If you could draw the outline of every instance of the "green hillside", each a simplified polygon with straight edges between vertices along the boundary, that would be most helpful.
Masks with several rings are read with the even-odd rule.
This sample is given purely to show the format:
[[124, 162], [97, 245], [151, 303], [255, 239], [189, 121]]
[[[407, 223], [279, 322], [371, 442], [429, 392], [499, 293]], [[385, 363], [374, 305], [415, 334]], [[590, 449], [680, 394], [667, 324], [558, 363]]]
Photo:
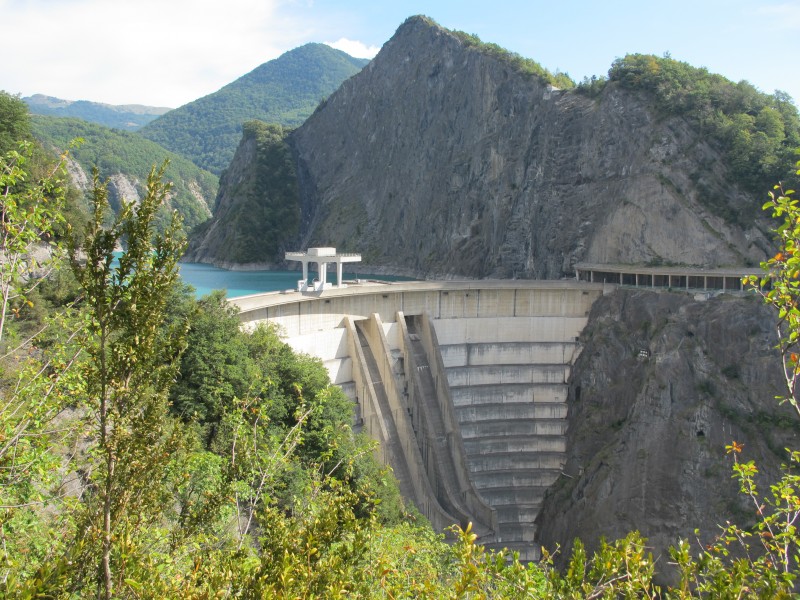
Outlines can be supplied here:
[[325, 44], [311, 43], [292, 50], [262, 65], [216, 92], [169, 112], [141, 129], [140, 134], [172, 151], [185, 156], [201, 167], [218, 174], [228, 165], [241, 138], [243, 122], [255, 119], [291, 127], [300, 125], [314, 110], [321, 100], [336, 90], [343, 81], [358, 72], [369, 61], [352, 57]]
[[136, 130], [170, 110], [164, 107], [152, 107], [140, 105], [112, 105], [84, 100], [74, 101], [65, 100], [40, 94], [36, 94], [32, 96], [23, 98], [31, 113], [42, 115], [60, 117], [72, 117], [110, 127], [132, 131]]
[[[627, 89], [641, 91], [651, 97], [659, 115], [678, 115], [683, 117], [723, 150], [726, 163], [732, 171], [737, 183], [759, 195], [776, 181], [795, 178], [788, 166], [794, 163], [800, 149], [800, 116], [791, 98], [784, 91], [766, 95], [745, 80], [735, 83], [722, 76], [671, 58], [639, 54], [630, 54], [615, 60], [609, 71], [608, 79], [585, 80], [578, 87], [579, 92], [597, 97], [609, 81]], [[708, 165], [698, 165], [698, 178]], [[717, 206], [724, 213], [725, 206]]]
[[31, 128], [34, 136], [47, 146], [63, 149], [75, 138], [83, 138], [85, 142], [71, 152], [73, 158], [79, 163], [86, 174], [90, 177], [93, 167], [97, 167], [103, 179], [120, 173], [134, 183], [140, 194], [147, 180], [147, 176], [153, 165], [160, 165], [165, 160], [170, 160], [165, 177], [174, 185], [169, 204], [183, 215], [186, 228], [191, 229], [208, 218], [219, 186], [216, 176], [199, 168], [188, 160], [164, 149], [160, 146], [133, 133], [112, 129], [78, 119], [32, 115]]

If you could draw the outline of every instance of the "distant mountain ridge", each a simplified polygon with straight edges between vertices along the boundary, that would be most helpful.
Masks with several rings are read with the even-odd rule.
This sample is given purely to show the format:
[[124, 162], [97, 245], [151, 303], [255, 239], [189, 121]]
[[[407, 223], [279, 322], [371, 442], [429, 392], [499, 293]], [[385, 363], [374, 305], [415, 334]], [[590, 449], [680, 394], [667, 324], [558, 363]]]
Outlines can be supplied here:
[[141, 129], [140, 134], [172, 151], [187, 157], [201, 167], [218, 175], [228, 166], [241, 139], [243, 123], [252, 119], [292, 127], [299, 126], [313, 112], [320, 102], [337, 89], [343, 81], [360, 71], [370, 61], [352, 57], [341, 51], [319, 43], [310, 43], [294, 49], [260, 66], [214, 93], [189, 103], [165, 114]]
[[31, 113], [48, 116], [77, 118], [109, 127], [131, 131], [135, 131], [172, 109], [164, 107], [153, 107], [135, 104], [127, 105], [114, 105], [84, 100], [73, 101], [40, 94], [36, 94], [22, 99], [27, 105]]

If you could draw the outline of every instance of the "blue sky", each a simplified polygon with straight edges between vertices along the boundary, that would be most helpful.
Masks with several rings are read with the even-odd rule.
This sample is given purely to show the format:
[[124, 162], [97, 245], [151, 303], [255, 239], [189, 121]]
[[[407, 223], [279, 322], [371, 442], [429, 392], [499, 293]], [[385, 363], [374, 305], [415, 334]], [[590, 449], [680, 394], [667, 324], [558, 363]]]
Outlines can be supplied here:
[[0, 0], [5, 58], [0, 64], [0, 89], [23, 96], [38, 93], [74, 100], [82, 99], [112, 103], [175, 107], [213, 92], [266, 61], [307, 42], [327, 42], [354, 55], [373, 56], [409, 15], [426, 14], [446, 28], [463, 30], [535, 60], [548, 69], [565, 71], [578, 81], [585, 76], [604, 75], [615, 58], [637, 52], [671, 56], [738, 81], [745, 78], [764, 92], [787, 91], [800, 105], [800, 0], [621, 0], [591, 1], [551, 0], [503, 1], [281, 0]]

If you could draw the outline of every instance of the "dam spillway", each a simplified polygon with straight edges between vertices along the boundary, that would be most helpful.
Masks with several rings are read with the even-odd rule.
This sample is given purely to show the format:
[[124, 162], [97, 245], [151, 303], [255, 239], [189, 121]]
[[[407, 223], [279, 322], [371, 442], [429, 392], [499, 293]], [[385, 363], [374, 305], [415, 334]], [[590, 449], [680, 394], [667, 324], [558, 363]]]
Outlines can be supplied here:
[[519, 552], [523, 561], [539, 558], [534, 522], [546, 490], [560, 474], [565, 457], [568, 377], [580, 350], [579, 337], [594, 301], [603, 293], [604, 285], [573, 281], [482, 280], [478, 281], [416, 282], [354, 286], [315, 293], [279, 292], [232, 299], [246, 328], [266, 321], [278, 325], [285, 340], [296, 350], [321, 358], [331, 377], [355, 402], [356, 422], [380, 444], [379, 457], [393, 468], [403, 494], [439, 529], [472, 521], [482, 543], [494, 549], [506, 547]]

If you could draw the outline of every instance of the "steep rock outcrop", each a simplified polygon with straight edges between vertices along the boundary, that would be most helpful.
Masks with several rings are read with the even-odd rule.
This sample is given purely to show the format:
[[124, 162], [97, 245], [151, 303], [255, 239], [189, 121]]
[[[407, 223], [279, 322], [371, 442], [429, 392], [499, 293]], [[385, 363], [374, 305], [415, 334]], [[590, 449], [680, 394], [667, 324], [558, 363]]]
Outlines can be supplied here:
[[79, 163], [68, 154], [65, 160], [65, 164], [70, 180], [74, 186], [82, 192], [87, 192], [91, 186], [91, 179]]
[[755, 460], [765, 481], [774, 481], [786, 447], [797, 448], [800, 424], [787, 406], [780, 407], [773, 397], [784, 392], [774, 329], [775, 316], [754, 297], [721, 296], [699, 303], [686, 294], [619, 290], [596, 301], [581, 339], [585, 349], [574, 366], [570, 381], [566, 464], [561, 477], [549, 490], [537, 522], [539, 541], [552, 550], [560, 544], [563, 558], [577, 536], [591, 549], [597, 548], [601, 536], [614, 540], [635, 529], [647, 537], [664, 578], [669, 576], [669, 547], [682, 538], [694, 541], [693, 529], [700, 528], [703, 543], [719, 533], [718, 525], [730, 519], [745, 526], [753, 522], [753, 503], [739, 493], [738, 484], [732, 477], [732, 462], [724, 447], [733, 440], [744, 444], [743, 460]]
[[[140, 181], [126, 174], [116, 173], [108, 177], [105, 182], [108, 193], [109, 202], [115, 211], [119, 210], [123, 200], [138, 203], [140, 199], [139, 189], [143, 187]], [[78, 162], [69, 156], [66, 162], [67, 171], [73, 185], [82, 192], [87, 193], [92, 189], [92, 179]]]
[[286, 240], [295, 237], [299, 227], [300, 215], [296, 177], [290, 153], [285, 141], [287, 131], [281, 126], [252, 121], [244, 124], [244, 133], [234, 159], [221, 178], [213, 218], [200, 226], [192, 236], [184, 257], [186, 261], [211, 263], [224, 268], [272, 268], [274, 258], [284, 250]]
[[111, 205], [115, 210], [119, 210], [123, 201], [132, 202], [137, 204], [141, 199], [138, 190], [141, 186], [141, 182], [123, 174], [117, 173], [108, 177], [107, 182], [107, 187], [109, 195], [109, 201]]
[[[596, 100], [572, 91], [561, 91], [519, 71], [501, 58], [464, 43], [460, 38], [419, 16], [406, 21], [371, 63], [341, 86], [291, 137], [297, 161], [304, 220], [298, 246], [329, 245], [362, 253], [371, 270], [378, 265], [417, 275], [446, 276], [556, 278], [571, 274], [574, 262], [629, 263], [666, 262], [712, 267], [753, 263], [764, 258], [768, 242], [756, 223], [758, 209], [753, 198], [731, 186], [717, 151], [681, 118], [657, 118], [648, 97], [609, 84]], [[709, 196], [720, 197], [745, 226], [730, 222], [707, 209]]]

